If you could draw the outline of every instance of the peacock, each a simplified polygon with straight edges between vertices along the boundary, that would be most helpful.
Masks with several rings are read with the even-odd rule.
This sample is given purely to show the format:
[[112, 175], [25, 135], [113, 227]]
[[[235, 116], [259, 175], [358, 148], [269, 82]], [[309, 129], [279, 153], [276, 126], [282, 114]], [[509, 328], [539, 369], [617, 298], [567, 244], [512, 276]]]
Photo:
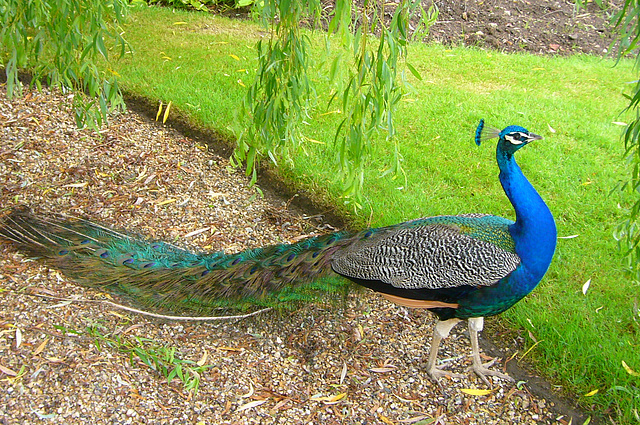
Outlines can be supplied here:
[[327, 276], [336, 275], [379, 293], [389, 300], [406, 307], [427, 309], [438, 316], [425, 369], [434, 380], [447, 376], [462, 376], [439, 368], [436, 364], [439, 344], [461, 320], [467, 319], [472, 352], [472, 370], [489, 385], [488, 375], [510, 380], [508, 375], [489, 368], [494, 362], [482, 363], [479, 352], [478, 334], [483, 328], [483, 318], [502, 313], [532, 291], [545, 275], [554, 254], [556, 243], [556, 226], [550, 210], [524, 175], [514, 159], [515, 152], [529, 143], [542, 138], [522, 127], [511, 125], [501, 130], [485, 126], [481, 119], [475, 134], [475, 144], [498, 137], [496, 154], [500, 182], [515, 211], [516, 221], [489, 214], [447, 215], [421, 218], [389, 226], [353, 232], [342, 231], [305, 239], [293, 244], [279, 244], [232, 254], [220, 252], [205, 254], [195, 253], [166, 242], [145, 240], [83, 219], [52, 215], [37, 216], [26, 207], [16, 207], [5, 216], [0, 225], [0, 237], [17, 249], [32, 257], [39, 257], [80, 284], [113, 291], [141, 305], [174, 312], [200, 313], [224, 306], [244, 305], [271, 306], [295, 298], [295, 294]]

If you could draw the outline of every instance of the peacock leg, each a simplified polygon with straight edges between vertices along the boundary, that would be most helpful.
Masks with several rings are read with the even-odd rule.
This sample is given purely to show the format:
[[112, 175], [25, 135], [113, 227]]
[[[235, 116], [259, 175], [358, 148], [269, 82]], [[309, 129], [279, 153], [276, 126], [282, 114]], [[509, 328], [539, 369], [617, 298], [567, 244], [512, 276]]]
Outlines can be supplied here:
[[440, 344], [443, 339], [447, 338], [451, 330], [460, 320], [455, 318], [444, 321], [438, 321], [434, 329], [427, 365], [427, 372], [436, 381], [441, 378], [446, 376], [458, 378], [462, 378], [463, 375], [453, 373], [437, 368], [436, 365], [437, 356]]
[[468, 319], [468, 323], [472, 352], [472, 357], [473, 363], [469, 370], [472, 369], [487, 385], [491, 385], [486, 375], [495, 376], [508, 381], [513, 381], [515, 380], [508, 375], [494, 370], [488, 369], [496, 362], [497, 358], [495, 358], [489, 362], [483, 364], [480, 358], [478, 336], [478, 332], [483, 331], [483, 324], [484, 320], [482, 316], [477, 318], [472, 318]]

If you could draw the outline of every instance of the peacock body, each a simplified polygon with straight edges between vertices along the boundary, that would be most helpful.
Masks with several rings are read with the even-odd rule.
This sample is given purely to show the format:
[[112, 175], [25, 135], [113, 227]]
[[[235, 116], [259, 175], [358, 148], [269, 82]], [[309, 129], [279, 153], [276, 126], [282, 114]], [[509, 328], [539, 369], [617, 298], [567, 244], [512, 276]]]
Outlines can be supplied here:
[[42, 258], [74, 280], [84, 285], [107, 289], [123, 294], [139, 304], [176, 312], [200, 313], [220, 306], [243, 305], [272, 305], [294, 299], [298, 292], [323, 277], [336, 274], [379, 293], [397, 303], [411, 307], [426, 308], [435, 313], [440, 321], [436, 326], [427, 367], [431, 376], [456, 375], [439, 370], [435, 364], [438, 345], [460, 319], [469, 319], [474, 370], [487, 382], [485, 375], [507, 376], [489, 369], [480, 362], [477, 334], [482, 328], [482, 317], [502, 313], [532, 291], [546, 272], [555, 251], [556, 227], [550, 211], [516, 164], [513, 155], [519, 148], [540, 137], [519, 126], [510, 126], [502, 130], [486, 129], [482, 120], [476, 133], [476, 143], [498, 136], [497, 155], [501, 184], [516, 213], [515, 221], [492, 215], [480, 214], [454, 215], [422, 218], [386, 227], [369, 229], [354, 233], [340, 232], [306, 239], [293, 244], [281, 244], [230, 254], [220, 252], [211, 254], [193, 253], [165, 242], [149, 241], [118, 232], [86, 220], [56, 216], [43, 217], [34, 215], [25, 208], [15, 209], [5, 217], [0, 228], [0, 236], [28, 255]]

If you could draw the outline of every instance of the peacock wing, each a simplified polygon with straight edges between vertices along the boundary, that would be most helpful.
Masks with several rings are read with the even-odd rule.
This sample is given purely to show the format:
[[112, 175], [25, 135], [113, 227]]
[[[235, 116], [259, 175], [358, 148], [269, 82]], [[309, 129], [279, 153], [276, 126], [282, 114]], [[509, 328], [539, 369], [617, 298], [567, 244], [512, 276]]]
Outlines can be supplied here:
[[460, 216], [443, 216], [420, 219], [393, 226], [365, 231], [353, 238], [353, 242], [336, 252], [332, 257], [331, 264], [334, 271], [342, 276], [366, 280], [376, 280], [402, 289], [435, 289], [456, 287], [465, 285], [478, 286], [490, 286], [513, 271], [520, 263], [520, 258], [515, 252], [515, 247], [508, 228], [512, 221], [492, 215], [464, 215]]

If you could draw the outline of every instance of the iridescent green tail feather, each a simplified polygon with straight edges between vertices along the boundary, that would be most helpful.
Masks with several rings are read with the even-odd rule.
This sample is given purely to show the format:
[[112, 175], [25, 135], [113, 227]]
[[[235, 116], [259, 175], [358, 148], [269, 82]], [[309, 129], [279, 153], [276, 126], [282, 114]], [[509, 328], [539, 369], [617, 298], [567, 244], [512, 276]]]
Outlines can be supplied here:
[[347, 281], [319, 279], [331, 274], [330, 255], [354, 237], [344, 232], [306, 239], [294, 244], [275, 245], [228, 255], [220, 252], [209, 254], [193, 253], [165, 242], [147, 241], [117, 232], [85, 220], [59, 217], [40, 217], [32, 214], [25, 208], [15, 210], [5, 217], [0, 228], [0, 237], [12, 243], [15, 247], [31, 256], [40, 257], [72, 279], [87, 286], [96, 287], [127, 296], [135, 303], [176, 313], [190, 312], [200, 314], [220, 307], [239, 308], [251, 305], [277, 307], [308, 299], [319, 289], [323, 292], [345, 284]]

